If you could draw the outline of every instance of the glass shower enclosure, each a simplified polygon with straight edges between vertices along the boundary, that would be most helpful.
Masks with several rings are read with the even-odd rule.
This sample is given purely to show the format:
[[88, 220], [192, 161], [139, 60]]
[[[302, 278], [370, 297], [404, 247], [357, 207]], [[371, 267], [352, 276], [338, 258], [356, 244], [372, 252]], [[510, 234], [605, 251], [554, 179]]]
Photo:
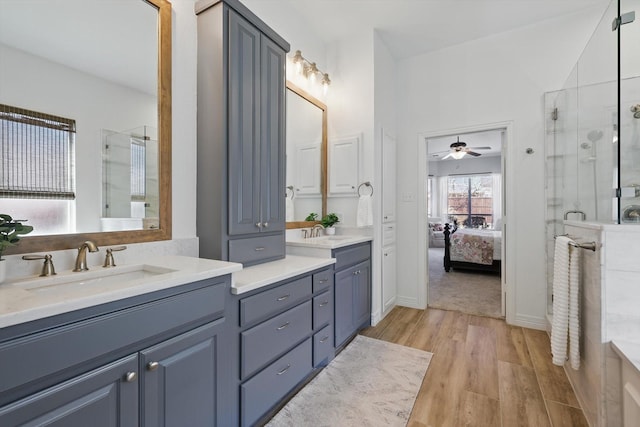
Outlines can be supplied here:
[[585, 220], [591, 222], [615, 224], [640, 224], [640, 0], [612, 0], [561, 90], [545, 93], [546, 204], [548, 311], [551, 313], [554, 236], [564, 233], [563, 220]]

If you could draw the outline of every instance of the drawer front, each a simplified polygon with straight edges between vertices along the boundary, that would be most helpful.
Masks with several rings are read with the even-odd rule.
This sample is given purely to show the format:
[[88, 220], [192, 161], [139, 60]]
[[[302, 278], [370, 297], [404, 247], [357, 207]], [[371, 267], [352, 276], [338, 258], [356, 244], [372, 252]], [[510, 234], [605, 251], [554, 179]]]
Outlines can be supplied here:
[[370, 243], [365, 243], [367, 244], [363, 244], [345, 248], [334, 251], [334, 256], [336, 259], [335, 268], [335, 272], [341, 269], [361, 262], [370, 258]]
[[383, 228], [383, 246], [389, 245], [395, 242], [396, 240], [396, 230], [395, 225], [384, 225]]
[[327, 291], [313, 298], [313, 329], [315, 330], [321, 327], [330, 322], [333, 318], [333, 294], [331, 291]]
[[241, 425], [246, 426], [253, 425], [268, 411], [272, 408], [312, 371], [312, 349], [311, 338], [307, 340], [267, 367], [254, 377], [241, 386]]
[[328, 288], [333, 285], [334, 281], [334, 272], [332, 268], [327, 269], [317, 273], [313, 274], [313, 292], [315, 293], [323, 290]]
[[333, 330], [332, 325], [328, 325], [313, 335], [313, 366], [316, 367], [318, 366], [332, 354], [334, 346], [333, 345]]
[[254, 373], [280, 354], [284, 353], [295, 344], [311, 333], [312, 329], [311, 318], [311, 301], [306, 302], [283, 313], [246, 331], [241, 333], [241, 375], [243, 379]]
[[263, 236], [253, 238], [229, 240], [229, 261], [242, 263], [246, 265], [256, 264], [263, 261], [273, 260], [285, 257], [285, 242], [284, 233], [279, 235]]
[[282, 310], [292, 306], [310, 296], [312, 287], [311, 281], [311, 277], [307, 276], [260, 293], [240, 300], [240, 327], [259, 320], [264, 319]]
[[225, 296], [228, 291], [226, 283], [222, 282], [213, 286], [199, 289], [95, 318], [79, 322], [22, 338], [0, 345], [0, 366], [5, 367], [10, 365], [11, 369], [0, 369], [0, 392], [2, 392], [104, 355], [201, 319], [223, 313]]

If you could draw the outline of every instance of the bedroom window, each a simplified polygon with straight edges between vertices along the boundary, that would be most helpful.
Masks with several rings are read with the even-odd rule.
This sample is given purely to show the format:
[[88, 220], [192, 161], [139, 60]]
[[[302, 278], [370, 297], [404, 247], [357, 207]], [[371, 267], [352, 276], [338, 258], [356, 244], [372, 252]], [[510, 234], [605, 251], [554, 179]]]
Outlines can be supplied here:
[[492, 226], [494, 214], [493, 209], [494, 202], [493, 198], [494, 192], [494, 179], [491, 174], [478, 174], [474, 175], [461, 175], [448, 177], [447, 193], [447, 211], [450, 218], [455, 218], [459, 225], [469, 228], [486, 228]]
[[0, 104], [0, 196], [3, 212], [10, 213], [12, 217], [28, 220], [30, 225], [34, 226], [34, 234], [48, 234], [73, 232], [70, 225], [74, 222], [75, 178], [74, 158], [75, 120], [60, 117], [7, 105]]

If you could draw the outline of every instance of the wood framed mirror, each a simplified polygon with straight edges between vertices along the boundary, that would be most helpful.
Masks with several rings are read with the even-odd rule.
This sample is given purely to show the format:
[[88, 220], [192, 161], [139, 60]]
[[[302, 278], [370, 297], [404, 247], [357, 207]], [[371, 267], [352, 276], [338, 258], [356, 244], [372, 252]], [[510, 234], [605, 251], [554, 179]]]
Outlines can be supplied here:
[[[324, 103], [293, 83], [287, 80], [287, 131], [286, 180], [285, 197], [288, 197], [286, 229], [310, 227], [318, 223], [322, 216], [326, 215], [327, 195], [327, 107]], [[317, 214], [317, 221], [305, 221], [311, 212]]]
[[[55, 17], [73, 19], [74, 26], [55, 20], [56, 31], [21, 29], [26, 33], [14, 35], [3, 25], [2, 37], [17, 39], [41, 36], [36, 43], [44, 51], [59, 52], [59, 57], [51, 59], [0, 38], [1, 54], [9, 53], [34, 61], [46, 62], [51, 69], [72, 70], [91, 84], [114, 88], [101, 98], [86, 93], [70, 102], [69, 97], [58, 96], [59, 104], [42, 104], [34, 95], [27, 99], [21, 95], [33, 80], [38, 67], [30, 67], [24, 78], [17, 79], [15, 73], [6, 77], [4, 68], [0, 69], [1, 104], [12, 105], [32, 111], [40, 111], [64, 117], [70, 117], [64, 111], [67, 107], [73, 111], [88, 110], [97, 105], [102, 106], [126, 91], [135, 91], [140, 96], [151, 96], [150, 108], [146, 108], [145, 116], [150, 117], [157, 143], [148, 155], [153, 161], [152, 169], [156, 170], [154, 200], [155, 205], [153, 221], [139, 228], [124, 226], [116, 231], [107, 231], [100, 221], [104, 216], [105, 206], [102, 173], [103, 168], [104, 148], [99, 129], [106, 129], [103, 123], [97, 125], [80, 140], [80, 129], [86, 129], [95, 118], [77, 120], [75, 169], [76, 199], [88, 194], [91, 199], [90, 209], [74, 204], [72, 218], [79, 221], [89, 217], [96, 225], [85, 228], [74, 223], [69, 229], [79, 232], [24, 236], [19, 245], [7, 250], [8, 254], [50, 251], [77, 248], [83, 241], [90, 240], [100, 246], [166, 240], [171, 240], [172, 188], [171, 142], [172, 126], [171, 70], [172, 52], [171, 3], [167, 0], [139, 0], [135, 2], [106, 2], [98, 0], [66, 0], [38, 3], [38, 8], [20, 0], [7, 0], [0, 3], [1, 24], [13, 20], [23, 26], [42, 17], [41, 22], [53, 21]], [[98, 52], [103, 58], [85, 61], [97, 65], [108, 62], [116, 55], [124, 58], [124, 65], [119, 61], [117, 67], [125, 73], [140, 56], [145, 56], [149, 74], [145, 82], [133, 78], [128, 82], [117, 81], [117, 75], [98, 76], [72, 61], [86, 59], [85, 55], [77, 51], [66, 54], [49, 43], [54, 39], [61, 40], [56, 33], [62, 33], [67, 39], [64, 45], [73, 51], [76, 47], [71, 41], [82, 41], [86, 48]], [[143, 13], [145, 22], [150, 22], [147, 33], [141, 33], [142, 29], [133, 27], [134, 37], [127, 33], [128, 43], [114, 42], [118, 33], [127, 31], [131, 20], [137, 19]], [[38, 231], [38, 224], [32, 222], [27, 214], [14, 215], [4, 202], [1, 211], [26, 222]], [[80, 86], [81, 82], [66, 76], [65, 85], [67, 92], [73, 91], [74, 81]], [[135, 41], [144, 37], [150, 47], [143, 54]], [[145, 83], [150, 86], [149, 93], [139, 87]], [[129, 98], [122, 98], [121, 104], [130, 104]], [[48, 83], [48, 87], [64, 86], [58, 83]], [[101, 114], [110, 118], [118, 108], [112, 108], [113, 114]], [[90, 159], [85, 153], [92, 150]], [[0, 202], [10, 200], [0, 197]], [[85, 150], [79, 157], [78, 150]], [[143, 200], [145, 208], [150, 204]]]

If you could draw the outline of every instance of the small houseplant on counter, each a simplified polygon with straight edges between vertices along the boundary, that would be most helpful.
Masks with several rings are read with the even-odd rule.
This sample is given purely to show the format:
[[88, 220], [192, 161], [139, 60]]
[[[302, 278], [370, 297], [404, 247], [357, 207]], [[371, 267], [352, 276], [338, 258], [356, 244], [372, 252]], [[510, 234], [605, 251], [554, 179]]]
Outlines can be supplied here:
[[12, 217], [6, 214], [0, 214], [0, 283], [4, 282], [6, 275], [6, 265], [2, 256], [4, 251], [11, 246], [15, 246], [19, 241], [22, 235], [27, 234], [34, 230], [32, 226], [24, 225], [20, 222], [25, 220], [13, 220]]
[[320, 222], [322, 226], [323, 226], [325, 230], [325, 234], [330, 235], [331, 235], [335, 234], [335, 230], [334, 225], [335, 224], [339, 222], [339, 220], [338, 216], [334, 213], [330, 213], [324, 216], [323, 216]]

